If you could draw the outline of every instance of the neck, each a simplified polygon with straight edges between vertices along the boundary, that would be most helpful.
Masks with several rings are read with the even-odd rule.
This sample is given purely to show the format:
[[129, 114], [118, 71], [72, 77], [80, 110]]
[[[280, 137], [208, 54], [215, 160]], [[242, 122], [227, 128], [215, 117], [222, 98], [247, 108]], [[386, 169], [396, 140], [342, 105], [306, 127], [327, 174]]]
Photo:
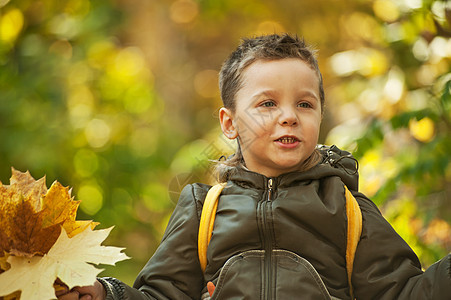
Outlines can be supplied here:
[[272, 177], [277, 177], [283, 174], [296, 171], [301, 172], [307, 171], [312, 168], [318, 164], [322, 161], [322, 155], [316, 148], [311, 155], [303, 162], [298, 166], [292, 168], [275, 170], [273, 169], [266, 169], [254, 168], [251, 166], [246, 165], [245, 160], [243, 163], [243, 167], [248, 170], [257, 173], [261, 174], [269, 178]]

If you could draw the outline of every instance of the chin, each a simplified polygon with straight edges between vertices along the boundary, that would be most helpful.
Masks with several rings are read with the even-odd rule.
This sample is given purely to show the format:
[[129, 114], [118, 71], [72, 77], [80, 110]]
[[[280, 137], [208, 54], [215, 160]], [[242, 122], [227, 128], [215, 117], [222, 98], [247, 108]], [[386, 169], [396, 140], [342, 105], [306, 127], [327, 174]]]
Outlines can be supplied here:
[[279, 166], [281, 170], [285, 170], [287, 171], [283, 173], [299, 170], [301, 169], [303, 163], [298, 161], [299, 162], [292, 163], [294, 162], [290, 163], [280, 164]]

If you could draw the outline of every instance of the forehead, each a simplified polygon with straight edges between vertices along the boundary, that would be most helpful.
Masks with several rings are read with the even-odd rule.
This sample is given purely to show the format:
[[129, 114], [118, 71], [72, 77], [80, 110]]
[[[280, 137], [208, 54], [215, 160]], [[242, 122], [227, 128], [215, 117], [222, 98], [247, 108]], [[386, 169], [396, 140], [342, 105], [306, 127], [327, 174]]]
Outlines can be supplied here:
[[319, 88], [319, 79], [317, 71], [305, 61], [299, 58], [284, 58], [282, 59], [269, 60], [265, 59], [258, 59], [247, 66], [242, 72], [241, 77], [242, 89], [251, 88], [256, 88], [261, 85], [264, 86], [272, 86], [275, 88], [282, 88], [290, 86], [295, 86], [299, 88], [312, 88], [316, 90]]
[[268, 70], [269, 71], [280, 70], [285, 71], [283, 70], [293, 69], [293, 66], [297, 66], [299, 72], [301, 68], [302, 69], [310, 69], [311, 73], [317, 75], [314, 77], [318, 77], [316, 70], [307, 62], [299, 58], [284, 58], [280, 59], [257, 59], [253, 61], [244, 67], [241, 72], [242, 77], [244, 77], [253, 70], [258, 69], [260, 72]]

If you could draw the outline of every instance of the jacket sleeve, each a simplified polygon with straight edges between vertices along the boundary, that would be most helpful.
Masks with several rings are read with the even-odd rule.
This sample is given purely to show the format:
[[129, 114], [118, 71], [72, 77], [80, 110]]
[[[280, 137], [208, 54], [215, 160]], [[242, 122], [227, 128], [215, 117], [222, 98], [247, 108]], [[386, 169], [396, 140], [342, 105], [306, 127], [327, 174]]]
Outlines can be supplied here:
[[202, 271], [200, 267], [197, 250], [198, 229], [199, 223], [195, 197], [192, 185], [187, 185], [182, 191], [176, 207], [170, 219], [161, 243], [154, 254], [139, 274], [132, 288], [127, 286], [124, 292], [124, 299], [199, 299], [204, 284]]
[[394, 230], [388, 222], [384, 219], [374, 203], [361, 194], [355, 194], [361, 209], [363, 221], [362, 234], [356, 252], [352, 277], [352, 281], [355, 293], [356, 299], [396, 299], [400, 300], [431, 299], [450, 299], [451, 291], [451, 255], [447, 256], [423, 272], [417, 256], [407, 244]]

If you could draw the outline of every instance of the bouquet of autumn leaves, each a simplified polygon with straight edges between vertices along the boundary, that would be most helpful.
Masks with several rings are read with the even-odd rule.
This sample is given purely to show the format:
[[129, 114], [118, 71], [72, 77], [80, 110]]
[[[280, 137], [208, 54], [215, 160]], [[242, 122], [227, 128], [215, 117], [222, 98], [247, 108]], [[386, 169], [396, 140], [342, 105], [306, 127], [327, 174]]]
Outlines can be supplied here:
[[12, 176], [10, 180], [10, 185], [3, 185], [0, 181], [0, 300], [22, 299], [26, 300], [33, 299], [43, 300], [56, 298], [54, 290], [63, 289], [70, 289], [75, 286], [83, 286], [92, 285], [95, 281], [97, 275], [102, 271], [91, 264], [109, 264], [113, 265], [117, 262], [129, 258], [122, 252], [123, 248], [101, 246], [100, 244], [105, 240], [112, 228], [97, 230], [93, 230], [98, 223], [91, 221], [75, 221], [77, 211], [80, 201], [74, 201], [69, 189], [56, 181], [47, 189], [44, 177], [36, 181], [28, 172], [24, 173], [12, 169]]

